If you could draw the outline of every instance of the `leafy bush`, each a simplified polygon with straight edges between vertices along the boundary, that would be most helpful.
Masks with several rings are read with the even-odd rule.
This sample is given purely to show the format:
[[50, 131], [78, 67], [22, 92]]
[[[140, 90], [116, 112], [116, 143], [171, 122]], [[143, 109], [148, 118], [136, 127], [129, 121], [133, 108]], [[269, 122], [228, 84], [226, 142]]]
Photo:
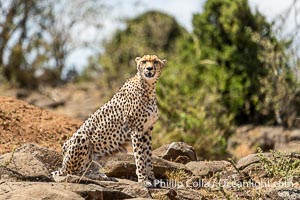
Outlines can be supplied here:
[[285, 180], [289, 180], [292, 178], [299, 178], [300, 176], [300, 161], [299, 157], [294, 157], [293, 154], [289, 154], [278, 151], [271, 150], [270, 153], [270, 158], [265, 156], [260, 148], [257, 149], [259, 158], [263, 168], [265, 171], [267, 176], [272, 177], [277, 177], [282, 178]]

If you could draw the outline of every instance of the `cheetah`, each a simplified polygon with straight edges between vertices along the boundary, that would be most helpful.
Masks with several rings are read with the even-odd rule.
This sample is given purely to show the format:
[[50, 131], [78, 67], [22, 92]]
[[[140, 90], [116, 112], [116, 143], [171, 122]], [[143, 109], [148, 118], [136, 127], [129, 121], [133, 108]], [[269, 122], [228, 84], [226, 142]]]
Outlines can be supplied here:
[[[155, 178], [153, 171], [151, 145], [151, 132], [155, 123], [158, 119], [158, 110], [156, 96], [156, 84], [166, 63], [166, 60], [161, 60], [155, 55], [145, 55], [135, 59], [137, 66], [137, 72], [135, 76], [127, 80], [125, 83], [113, 97], [86, 120], [70, 139], [65, 142], [62, 148], [63, 160], [62, 166], [58, 171], [52, 172], [52, 176], [58, 176], [70, 174], [81, 175], [87, 171], [91, 162], [96, 160], [101, 157], [107, 156], [119, 151], [126, 151], [125, 147], [126, 143], [131, 142], [132, 144], [136, 167], [136, 174], [138, 178], [138, 182], [143, 182], [146, 186], [151, 186]], [[107, 177], [103, 174], [99, 175], [103, 177]]]

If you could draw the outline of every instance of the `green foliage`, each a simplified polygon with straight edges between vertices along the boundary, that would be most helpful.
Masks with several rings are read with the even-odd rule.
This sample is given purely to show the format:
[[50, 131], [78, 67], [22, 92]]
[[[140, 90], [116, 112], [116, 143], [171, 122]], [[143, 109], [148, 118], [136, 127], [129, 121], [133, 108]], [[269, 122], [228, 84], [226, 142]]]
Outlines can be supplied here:
[[272, 41], [275, 40], [272, 35], [270, 26], [265, 20], [263, 16], [258, 13], [252, 14], [247, 0], [227, 0], [223, 1], [219, 0], [209, 0], [205, 3], [204, 12], [195, 16], [193, 20], [194, 28], [194, 33], [199, 40], [199, 44], [202, 51], [202, 58], [215, 60], [218, 68], [224, 68], [228, 74], [224, 81], [225, 86], [221, 91], [224, 105], [228, 108], [231, 113], [235, 114], [235, 120], [239, 123], [243, 123], [248, 122], [257, 118], [259, 113], [256, 105], [257, 99], [261, 100], [261, 96], [258, 96], [257, 92], [261, 86], [259, 80], [267, 75], [267, 69], [263, 67], [263, 63], [258, 57], [259, 52], [258, 45], [255, 41], [251, 40], [252, 32], [259, 34], [263, 38], [267, 38]]
[[[259, 92], [262, 85], [260, 80], [264, 80], [268, 75], [268, 69], [264, 67], [264, 61], [258, 58], [263, 51], [257, 41], [252, 40], [253, 32], [257, 33], [260, 37], [277, 44], [271, 33], [270, 26], [259, 13], [253, 15], [246, 0], [241, 1], [217, 0], [208, 0], [205, 5], [203, 13], [195, 15], [193, 20], [194, 32], [181, 40], [176, 53], [177, 57], [172, 57], [159, 83], [158, 92], [160, 108], [162, 112], [156, 136], [160, 142], [166, 137], [170, 140], [179, 140], [192, 144], [203, 157], [216, 157], [223, 156], [226, 151], [226, 140], [235, 124], [257, 122], [261, 114], [258, 103], [264, 98]], [[165, 134], [160, 134], [163, 129]]]
[[[276, 38], [272, 32], [271, 26], [259, 12], [252, 13], [246, 0], [207, 0], [202, 13], [194, 15], [192, 33], [188, 33], [178, 26], [175, 20], [169, 16], [156, 12], [149, 12], [128, 21], [126, 30], [118, 31], [105, 45], [105, 53], [92, 61], [90, 66], [98, 62], [103, 66], [102, 79], [112, 88], [120, 86], [125, 79], [136, 72], [134, 57], [151, 53], [167, 59], [168, 63], [164, 70], [158, 84], [157, 92], [160, 111], [160, 118], [153, 131], [154, 147], [173, 141], [184, 141], [194, 146], [199, 157], [212, 159], [223, 157], [226, 153], [227, 139], [236, 125], [247, 123], [277, 123], [288, 124], [287, 121], [294, 119], [296, 115], [288, 104], [298, 105], [298, 85], [293, 75], [286, 51], [287, 43]], [[294, 86], [289, 88], [290, 83]]]
[[[271, 121], [276, 121], [277, 124], [286, 126], [287, 127], [293, 127], [296, 122], [296, 117], [298, 114], [297, 108], [299, 107], [299, 84], [296, 75], [299, 68], [298, 64], [291, 64], [290, 56], [286, 48], [288, 43], [283, 41], [279, 42], [273, 41], [267, 38], [262, 38], [258, 33], [252, 33], [252, 40], [257, 43], [259, 50], [260, 50], [257, 56], [262, 63], [267, 72], [264, 77], [258, 79], [258, 83], [260, 86], [257, 91], [256, 102], [255, 100], [257, 111], [268, 120], [272, 115]], [[259, 102], [257, 97], [262, 97]]]
[[[182, 40], [181, 44], [178, 48], [183, 56], [171, 57], [170, 61], [165, 69], [159, 82], [157, 91], [159, 107], [161, 112], [160, 119], [154, 132], [155, 144], [158, 146], [164, 142], [177, 141], [184, 141], [194, 146], [199, 155], [201, 151], [201, 156], [207, 158], [206, 156], [219, 156], [224, 155], [226, 147], [225, 136], [225, 130], [230, 129], [233, 117], [221, 103], [222, 97], [219, 92], [224, 86], [223, 81], [226, 77], [226, 72], [221, 68], [217, 68], [213, 62], [208, 60], [202, 60], [198, 57], [190, 57], [191, 55], [196, 56], [196, 51], [194, 43], [187, 44], [185, 40], [193, 41], [191, 37]], [[212, 63], [205, 65], [202, 63]], [[203, 74], [204, 70], [208, 73]]]
[[258, 156], [260, 160], [260, 162], [268, 177], [279, 177], [288, 180], [292, 178], [295, 178], [300, 176], [300, 159], [296, 157], [293, 156], [293, 154], [289, 154], [278, 151], [271, 150], [270, 153], [270, 157], [265, 156], [260, 148], [257, 149], [258, 153]]
[[134, 74], [136, 70], [134, 59], [137, 56], [141, 56], [145, 54], [156, 54], [162, 57], [170, 57], [176, 49], [176, 45], [178, 38], [185, 34], [184, 29], [180, 27], [174, 19], [174, 18], [162, 13], [152, 11], [154, 12], [148, 12], [134, 19], [127, 21], [127, 28], [122, 31], [117, 31], [112, 39], [105, 44], [105, 53], [99, 57], [99, 61], [104, 70], [103, 75], [105, 82], [111, 87], [121, 84], [126, 79]]

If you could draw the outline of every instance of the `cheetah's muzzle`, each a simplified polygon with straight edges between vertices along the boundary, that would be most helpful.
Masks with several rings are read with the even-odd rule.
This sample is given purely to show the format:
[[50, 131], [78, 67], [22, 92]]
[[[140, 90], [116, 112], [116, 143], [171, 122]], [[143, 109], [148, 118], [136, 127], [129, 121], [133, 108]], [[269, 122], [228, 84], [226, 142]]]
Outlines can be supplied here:
[[156, 72], [147, 71], [149, 72], [145, 72], [145, 77], [150, 78], [154, 77], [155, 73]]

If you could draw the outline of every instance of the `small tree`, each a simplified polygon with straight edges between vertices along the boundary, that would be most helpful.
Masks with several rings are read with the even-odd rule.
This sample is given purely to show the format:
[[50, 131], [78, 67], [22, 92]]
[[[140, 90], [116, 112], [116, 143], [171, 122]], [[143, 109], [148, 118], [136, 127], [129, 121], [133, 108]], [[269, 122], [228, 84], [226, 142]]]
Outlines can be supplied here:
[[176, 43], [181, 36], [186, 33], [184, 29], [180, 27], [174, 19], [168, 15], [158, 12], [151, 11], [141, 15], [134, 19], [128, 20], [126, 29], [117, 31], [113, 37], [109, 41], [105, 43], [105, 53], [99, 57], [99, 61], [103, 69], [104, 83], [106, 83], [112, 88], [120, 85], [127, 78], [134, 74], [136, 70], [134, 59], [137, 56], [141, 56], [144, 54], [157, 54], [161, 57], [170, 56], [175, 51]]
[[81, 26], [87, 22], [95, 27], [99, 27], [99, 18], [94, 16], [101, 11], [103, 6], [101, 1], [65, 0], [59, 2], [51, 0], [12, 0], [4, 3], [0, 2], [0, 72], [3, 79], [17, 86], [32, 88], [36, 88], [40, 84], [47, 84], [56, 85], [63, 82], [63, 73], [66, 68], [66, 59], [70, 52], [79, 45], [72, 40], [72, 31], [74, 27], [79, 21]]
[[[204, 12], [195, 16], [193, 21], [195, 34], [199, 40], [199, 44], [202, 51], [202, 57], [212, 59], [217, 63], [216, 67], [225, 69], [229, 77], [225, 81], [225, 87], [221, 92], [224, 105], [230, 110], [227, 110], [235, 115], [235, 120], [238, 124], [247, 123], [255, 123], [269, 120], [271, 116], [266, 116], [260, 109], [260, 102], [264, 101], [265, 95], [259, 92], [262, 86], [261, 81], [267, 78], [270, 72], [264, 61], [259, 56], [262, 50], [259, 43], [251, 38], [254, 31], [261, 38], [269, 41], [275, 44], [279, 47], [281, 45], [277, 40], [272, 33], [271, 26], [259, 12], [252, 14], [247, 0], [208, 0], [205, 5]], [[282, 65], [282, 69], [287, 66]], [[283, 48], [280, 49], [283, 53]]]

